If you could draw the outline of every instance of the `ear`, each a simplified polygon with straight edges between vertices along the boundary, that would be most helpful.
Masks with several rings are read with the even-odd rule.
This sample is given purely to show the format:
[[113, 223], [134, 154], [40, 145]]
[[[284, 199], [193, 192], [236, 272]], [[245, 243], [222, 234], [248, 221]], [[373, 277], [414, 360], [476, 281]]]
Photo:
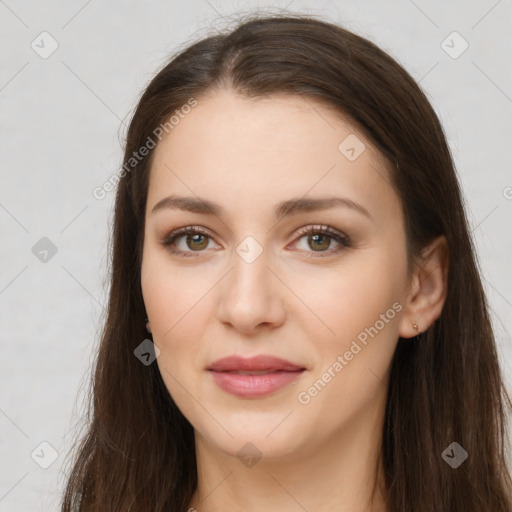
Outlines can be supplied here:
[[419, 328], [420, 332], [426, 331], [441, 314], [447, 294], [447, 289], [449, 262], [448, 242], [444, 236], [440, 236], [423, 249], [419, 259], [416, 263], [410, 282], [409, 290], [404, 307], [404, 312], [400, 320], [399, 329], [399, 335], [403, 338], [410, 338], [415, 336], [419, 333], [412, 327], [415, 323]]

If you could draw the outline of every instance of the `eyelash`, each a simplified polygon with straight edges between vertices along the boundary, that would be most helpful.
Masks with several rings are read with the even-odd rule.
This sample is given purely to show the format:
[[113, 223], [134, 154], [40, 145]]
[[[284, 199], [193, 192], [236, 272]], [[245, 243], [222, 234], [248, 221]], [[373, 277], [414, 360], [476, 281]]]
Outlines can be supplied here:
[[[344, 249], [352, 246], [350, 238], [335, 230], [331, 226], [323, 225], [309, 226], [299, 229], [298, 234], [298, 241], [306, 235], [315, 234], [319, 234], [326, 235], [333, 239], [341, 245], [337, 248], [326, 251], [321, 251], [314, 256], [306, 256], [310, 258], [326, 257], [339, 252]], [[176, 239], [185, 234], [199, 234], [207, 237], [212, 238], [206, 231], [199, 227], [191, 226], [186, 227], [177, 229], [170, 233], [159, 243], [170, 251], [171, 253], [181, 257], [197, 257], [202, 251], [197, 251], [197, 254], [186, 251], [177, 250], [173, 245]], [[307, 253], [311, 251], [304, 251]]]

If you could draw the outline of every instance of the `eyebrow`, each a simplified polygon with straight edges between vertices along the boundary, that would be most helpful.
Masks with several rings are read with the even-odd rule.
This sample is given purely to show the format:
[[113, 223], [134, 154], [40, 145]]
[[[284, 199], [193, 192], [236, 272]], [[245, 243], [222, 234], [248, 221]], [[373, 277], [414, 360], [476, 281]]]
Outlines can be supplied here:
[[[274, 208], [274, 216], [278, 219], [301, 213], [328, 209], [336, 207], [342, 207], [349, 208], [371, 219], [373, 218], [366, 208], [350, 199], [342, 197], [325, 197], [311, 198], [299, 197], [283, 201], [277, 204]], [[151, 214], [167, 209], [177, 209], [194, 213], [219, 216], [222, 216], [224, 210], [220, 205], [209, 200], [198, 197], [189, 197], [172, 195], [164, 198], [154, 205], [151, 211]]]

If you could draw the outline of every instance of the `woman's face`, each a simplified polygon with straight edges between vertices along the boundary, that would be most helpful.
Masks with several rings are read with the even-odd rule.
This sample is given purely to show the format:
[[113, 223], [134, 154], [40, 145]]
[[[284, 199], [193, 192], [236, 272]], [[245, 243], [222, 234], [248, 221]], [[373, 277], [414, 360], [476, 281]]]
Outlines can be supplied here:
[[[406, 241], [399, 198], [390, 184], [382, 159], [366, 138], [332, 109], [296, 96], [283, 95], [250, 100], [227, 91], [198, 99], [198, 103], [157, 145], [151, 170], [147, 202], [141, 285], [154, 343], [161, 350], [156, 362], [171, 397], [202, 439], [232, 456], [251, 450], [264, 456], [302, 456], [330, 443], [349, 432], [375, 423], [383, 412], [389, 366], [403, 322], [402, 308], [408, 292]], [[246, 369], [243, 375], [240, 364], [210, 370], [214, 362], [233, 355], [243, 358], [265, 355], [290, 361], [297, 370], [264, 360], [260, 368], [268, 375]], [[167, 246], [161, 245], [176, 229], [198, 227], [199, 233], [181, 233]], [[170, 196], [188, 198], [180, 202], [163, 201]], [[337, 200], [320, 208], [320, 201]]]

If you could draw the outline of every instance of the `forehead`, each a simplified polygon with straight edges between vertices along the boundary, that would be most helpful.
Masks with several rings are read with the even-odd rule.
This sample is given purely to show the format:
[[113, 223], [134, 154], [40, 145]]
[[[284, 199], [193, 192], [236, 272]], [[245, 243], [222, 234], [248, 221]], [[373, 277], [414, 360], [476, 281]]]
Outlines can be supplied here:
[[399, 201], [390, 183], [384, 159], [357, 127], [351, 123], [333, 108], [308, 98], [282, 94], [261, 98], [248, 98], [229, 91], [223, 91], [212, 95], [197, 98], [198, 104], [186, 114], [158, 144], [153, 157], [148, 195], [148, 208], [170, 193], [208, 197], [223, 204], [255, 209], [276, 204], [289, 197], [321, 195], [341, 193], [364, 204], [376, 214], [388, 204]]

